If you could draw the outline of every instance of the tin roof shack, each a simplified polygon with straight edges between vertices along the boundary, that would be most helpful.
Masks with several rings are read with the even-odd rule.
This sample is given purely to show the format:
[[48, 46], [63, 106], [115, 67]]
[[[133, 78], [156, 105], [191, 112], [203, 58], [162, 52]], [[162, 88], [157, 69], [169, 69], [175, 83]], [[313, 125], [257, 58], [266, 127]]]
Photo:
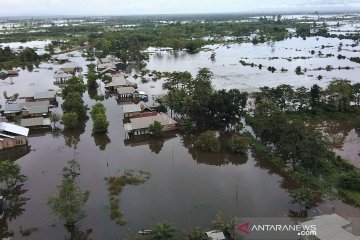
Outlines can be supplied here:
[[30, 102], [20, 103], [10, 104], [6, 104], [4, 110], [4, 114], [7, 118], [11, 118], [17, 116], [23, 117], [23, 118], [48, 116], [50, 113], [50, 102], [48, 101], [39, 101], [35, 102]]
[[301, 223], [301, 225], [305, 226], [316, 225], [316, 234], [309, 234], [309, 236], [302, 236], [301, 239], [304, 240], [359, 240], [359, 238], [351, 233], [352, 227], [351, 223], [340, 216], [336, 214], [332, 214], [328, 215], [323, 215], [315, 217], [312, 220]]
[[37, 117], [38, 118], [33, 118], [21, 119], [21, 125], [22, 127], [26, 127], [30, 129], [46, 129], [51, 128], [51, 122], [49, 118]]
[[118, 89], [117, 87], [117, 92], [119, 99], [132, 99], [133, 97], [134, 91], [135, 93], [135, 88], [133, 87], [119, 87]]
[[133, 87], [135, 90], [137, 87], [138, 86], [134, 83], [128, 80], [123, 76], [117, 76], [112, 78], [112, 82], [111, 82], [105, 86], [106, 90], [110, 91], [111, 92], [115, 91], [119, 88], [124, 87]]
[[3, 150], [8, 148], [12, 148], [18, 146], [27, 145], [28, 141], [27, 137], [29, 132], [29, 129], [13, 124], [2, 122], [0, 122], [0, 150]]
[[81, 68], [78, 65], [72, 62], [67, 62], [69, 63], [66, 63], [62, 65], [61, 64], [60, 70], [61, 70], [65, 73], [70, 74], [74, 74]]
[[117, 64], [119, 64], [119, 59], [113, 56], [109, 55], [104, 58], [100, 58], [98, 61], [97, 65], [97, 69], [98, 71], [111, 70], [116, 70], [117, 72]]
[[51, 102], [56, 101], [56, 92], [52, 90], [53, 91], [36, 92], [33, 97], [34, 101], [43, 101], [47, 100]]
[[160, 123], [163, 127], [163, 131], [167, 132], [168, 131], [176, 130], [177, 128], [177, 122], [164, 113], [158, 113], [157, 115], [137, 118], [131, 118], [129, 123], [124, 124], [125, 131], [129, 134], [138, 135], [149, 134], [148, 127], [156, 121], [160, 122]]
[[11, 69], [13, 70], [9, 70], [8, 69], [7, 74], [8, 77], [13, 76], [18, 76], [18, 70], [16, 69]]
[[123, 113], [125, 118], [131, 118], [135, 116], [137, 114], [141, 113], [142, 111], [140, 105], [136, 104], [125, 104], [127, 105], [122, 105], [122, 107]]
[[56, 99], [56, 91], [52, 90], [48, 90], [50, 91], [38, 92], [34, 93], [34, 96], [32, 97], [27, 98], [26, 101], [28, 102], [49, 101], [51, 105], [56, 106], [54, 107], [58, 106], [58, 103]]

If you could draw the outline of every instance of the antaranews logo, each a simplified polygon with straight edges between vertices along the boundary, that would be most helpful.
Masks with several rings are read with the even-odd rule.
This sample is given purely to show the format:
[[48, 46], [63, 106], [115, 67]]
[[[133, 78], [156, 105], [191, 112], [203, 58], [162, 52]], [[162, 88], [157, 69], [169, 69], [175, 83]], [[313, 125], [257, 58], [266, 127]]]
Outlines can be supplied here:
[[316, 225], [303, 224], [297, 223], [291, 223], [288, 219], [284, 218], [258, 218], [254, 219], [251, 219], [251, 221], [243, 221], [239, 223], [236, 228], [237, 232], [237, 235], [242, 235], [241, 239], [249, 239], [245, 236], [249, 236], [252, 239], [292, 239], [297, 237], [306, 236], [316, 236]]

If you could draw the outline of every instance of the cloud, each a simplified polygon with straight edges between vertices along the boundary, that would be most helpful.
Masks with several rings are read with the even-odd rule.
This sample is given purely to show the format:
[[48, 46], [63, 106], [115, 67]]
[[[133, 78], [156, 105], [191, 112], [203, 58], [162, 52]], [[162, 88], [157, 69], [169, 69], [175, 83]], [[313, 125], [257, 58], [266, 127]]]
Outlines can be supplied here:
[[238, 12], [272, 10], [279, 10], [294, 9], [298, 10], [316, 7], [336, 7], [340, 6], [349, 9], [360, 8], [360, 1], [356, 0], [263, 0], [173, 0], [172, 1], [166, 0], [25, 0], [1, 0], [0, 16], [21, 15], [113, 15], [141, 14], [178, 13], [199, 13]]

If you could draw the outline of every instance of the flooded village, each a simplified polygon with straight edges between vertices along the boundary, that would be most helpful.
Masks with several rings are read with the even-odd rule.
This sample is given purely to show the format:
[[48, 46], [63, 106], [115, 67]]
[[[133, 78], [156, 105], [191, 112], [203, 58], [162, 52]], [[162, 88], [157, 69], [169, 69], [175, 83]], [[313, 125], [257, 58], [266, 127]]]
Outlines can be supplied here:
[[[255, 15], [189, 16], [126, 17], [0, 18], [0, 164], [0, 212], [0, 239], [249, 239], [240, 232], [233, 233], [228, 229], [255, 218], [277, 218], [289, 223], [327, 224], [334, 229], [333, 237], [341, 233], [349, 239], [360, 235], [360, 174], [360, 121], [359, 117], [360, 71], [360, 17], [359, 13], [343, 14], [316, 14]], [[150, 238], [160, 225], [174, 235], [167, 238]], [[304, 190], [311, 200], [294, 200], [298, 189]], [[319, 239], [327, 239], [323, 232], [331, 230], [318, 227]], [[344, 176], [353, 174], [354, 178], [349, 180]], [[214, 224], [222, 216], [222, 223]], [[300, 134], [292, 129], [303, 129]], [[227, 222], [236, 218], [236, 224]], [[288, 239], [299, 239], [297, 235]]]

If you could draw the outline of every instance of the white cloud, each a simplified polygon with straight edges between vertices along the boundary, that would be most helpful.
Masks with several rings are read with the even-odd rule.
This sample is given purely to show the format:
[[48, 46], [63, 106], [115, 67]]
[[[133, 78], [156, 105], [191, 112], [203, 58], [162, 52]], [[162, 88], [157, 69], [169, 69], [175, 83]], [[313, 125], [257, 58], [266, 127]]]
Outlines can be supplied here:
[[322, 9], [325, 7], [336, 7], [340, 6], [352, 10], [355, 8], [360, 8], [360, 0], [170, 0], [78, 0], [0, 0], [0, 16], [19, 15], [74, 15], [78, 14], [83, 15], [103, 15], [148, 14], [171, 13], [199, 13], [222, 12], [237, 12], [273, 10], [279, 10], [294, 9], [299, 10], [299, 8], [310, 9], [316, 7]]

